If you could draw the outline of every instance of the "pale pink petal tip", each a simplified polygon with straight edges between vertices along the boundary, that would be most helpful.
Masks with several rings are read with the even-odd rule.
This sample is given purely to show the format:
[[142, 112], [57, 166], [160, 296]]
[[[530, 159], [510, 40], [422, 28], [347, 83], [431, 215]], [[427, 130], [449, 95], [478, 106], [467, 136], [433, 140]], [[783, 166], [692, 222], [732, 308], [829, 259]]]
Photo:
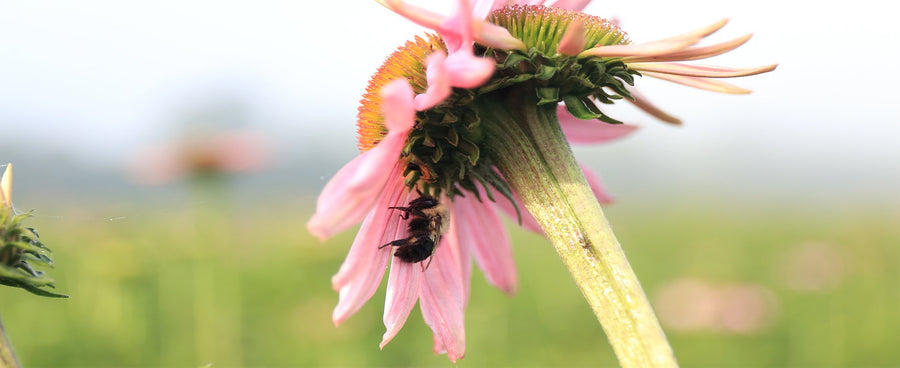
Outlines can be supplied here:
[[387, 128], [392, 132], [396, 131], [401, 132], [408, 131], [415, 123], [414, 92], [406, 79], [401, 78], [392, 81], [383, 86], [380, 92], [383, 99], [381, 106]]
[[481, 58], [465, 52], [457, 52], [446, 58], [446, 66], [451, 86], [462, 88], [475, 88], [484, 84], [493, 74], [495, 67], [495, 63], [491, 60]]
[[751, 90], [739, 87], [721, 80], [697, 77], [684, 76], [650, 72], [642, 72], [643, 75], [669, 81], [687, 86], [721, 93], [736, 94], [748, 94], [752, 92]]
[[[418, 264], [408, 263], [399, 261], [394, 256], [387, 284], [383, 321], [386, 328], [382, 341], [379, 346], [382, 349], [392, 340], [401, 329], [405, 323], [418, 298], [420, 279], [422, 272]], [[398, 234], [398, 237], [403, 236]]]
[[675, 75], [679, 75], [696, 77], [719, 78], [725, 78], [749, 76], [764, 73], [774, 70], [778, 64], [773, 64], [759, 67], [749, 68], [733, 68], [710, 66], [693, 65], [677, 63], [661, 62], [648, 62], [646, 63], [628, 63], [630, 68], [643, 72], [654, 72]]
[[669, 54], [681, 51], [697, 43], [702, 39], [720, 29], [728, 22], [728, 19], [723, 19], [718, 22], [702, 28], [680, 35], [660, 40], [637, 44], [601, 46], [590, 49], [581, 53], [580, 56], [620, 57], [664, 57]]
[[437, 51], [426, 57], [426, 77], [428, 85], [426, 92], [415, 97], [415, 110], [422, 111], [429, 109], [435, 106], [451, 95], [452, 91], [450, 84], [450, 78], [446, 66], [446, 54], [442, 51]]
[[577, 55], [584, 50], [584, 48], [586, 41], [586, 36], [584, 26], [580, 21], [573, 21], [569, 25], [560, 41], [557, 51], [562, 54], [573, 56]]

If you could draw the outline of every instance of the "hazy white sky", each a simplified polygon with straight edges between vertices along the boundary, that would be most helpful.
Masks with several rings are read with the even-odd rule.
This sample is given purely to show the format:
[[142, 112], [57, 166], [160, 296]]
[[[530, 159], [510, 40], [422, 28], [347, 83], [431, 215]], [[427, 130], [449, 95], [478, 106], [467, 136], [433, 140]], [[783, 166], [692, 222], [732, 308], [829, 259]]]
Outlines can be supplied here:
[[[84, 161], [116, 166], [140, 145], [167, 138], [183, 112], [211, 102], [233, 99], [246, 101], [252, 121], [282, 146], [328, 148], [336, 155], [348, 158], [355, 154], [353, 140], [356, 104], [370, 74], [395, 47], [423, 30], [369, 0], [339, 1], [129, 1], [114, 0], [6, 1], [0, 14], [0, 142], [33, 142]], [[891, 67], [900, 55], [900, 26], [884, 1], [864, 0], [837, 6], [837, 2], [776, 0], [734, 2], [703, 0], [661, 1], [606, 1], [593, 2], [585, 12], [618, 17], [633, 41], [645, 41], [677, 34], [729, 16], [733, 22], [710, 39], [713, 43], [753, 32], [756, 37], [734, 53], [712, 59], [708, 63], [741, 67], [780, 62], [777, 72], [734, 81], [757, 92], [749, 96], [718, 95], [652, 80], [639, 80], [641, 90], [658, 104], [686, 121], [684, 128], [667, 127], [625, 107], [615, 115], [645, 126], [639, 134], [606, 150], [591, 148], [588, 152], [600, 166], [604, 157], [636, 156], [664, 171], [685, 165], [743, 165], [750, 169], [771, 170], [770, 164], [809, 169], [821, 175], [875, 171], [893, 181], [900, 176], [900, 110], [893, 87], [900, 83], [897, 69]], [[452, 1], [415, 1], [436, 10], [449, 10]]]

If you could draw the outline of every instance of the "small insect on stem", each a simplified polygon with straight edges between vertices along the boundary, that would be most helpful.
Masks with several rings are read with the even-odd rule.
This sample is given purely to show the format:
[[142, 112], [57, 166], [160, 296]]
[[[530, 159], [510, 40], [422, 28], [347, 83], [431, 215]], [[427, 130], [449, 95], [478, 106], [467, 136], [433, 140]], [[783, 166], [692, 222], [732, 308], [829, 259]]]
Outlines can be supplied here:
[[[435, 198], [420, 193], [420, 197], [410, 201], [407, 207], [388, 207], [392, 209], [397, 209], [403, 212], [401, 218], [408, 221], [407, 225], [409, 237], [392, 241], [379, 247], [379, 249], [389, 246], [397, 247], [394, 256], [407, 263], [418, 263], [432, 256], [437, 245], [449, 226], [449, 210]], [[429, 266], [426, 265], [423, 270]]]

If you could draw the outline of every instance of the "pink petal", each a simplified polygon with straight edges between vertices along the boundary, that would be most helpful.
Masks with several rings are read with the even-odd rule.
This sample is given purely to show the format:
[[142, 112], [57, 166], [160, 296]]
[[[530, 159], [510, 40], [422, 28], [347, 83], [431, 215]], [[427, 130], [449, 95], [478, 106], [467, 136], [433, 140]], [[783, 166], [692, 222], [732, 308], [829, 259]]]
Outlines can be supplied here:
[[549, 7], [553, 7], [577, 11], [582, 11], [592, 0], [558, 0]]
[[625, 124], [611, 124], [596, 120], [582, 120], [575, 117], [569, 113], [565, 106], [561, 104], [557, 109], [558, 120], [563, 131], [568, 141], [573, 144], [589, 144], [604, 143], [623, 138], [638, 129], [638, 126]]
[[326, 185], [318, 198], [316, 212], [307, 224], [309, 232], [323, 240], [354, 225], [363, 219], [393, 173], [389, 169], [396, 165], [410, 130], [415, 123], [415, 111], [413, 105], [413, 92], [406, 79], [399, 79], [386, 84], [381, 91], [383, 98], [382, 107], [385, 123], [389, 130], [387, 135], [379, 144], [352, 160], [338, 171]]
[[598, 202], [602, 204], [606, 204], [610, 203], [614, 201], [614, 197], [607, 192], [603, 184], [600, 180], [598, 176], [594, 171], [580, 163], [579, 164], [580, 168], [581, 168], [586, 179], [594, 195]]
[[446, 54], [442, 51], [436, 51], [429, 55], [426, 59], [427, 66], [426, 71], [426, 77], [428, 85], [426, 92], [415, 97], [415, 110], [422, 111], [432, 108], [448, 97], [453, 92], [450, 84], [448, 72], [446, 66]]
[[703, 59], [719, 55], [732, 50], [746, 43], [752, 37], [752, 33], [747, 35], [728, 41], [717, 44], [701, 47], [693, 47], [677, 52], [668, 54], [664, 57], [628, 58], [624, 61], [631, 62], [654, 61], [683, 61]]
[[444, 20], [437, 29], [438, 32], [444, 41], [451, 56], [464, 47], [470, 47], [473, 40], [474, 31], [473, 26], [473, 10], [470, 0], [458, 0], [458, 5], [453, 14]]
[[593, 48], [585, 51], [579, 55], [583, 56], [618, 57], [665, 57], [670, 54], [675, 53], [695, 44], [705, 37], [722, 28], [728, 21], [726, 18], [718, 22], [702, 28], [683, 34], [665, 39], [638, 44], [603, 46]]
[[718, 78], [724, 78], [748, 76], [768, 72], [774, 70], [777, 66], [777, 64], [768, 65], [754, 68], [732, 68], [709, 66], [691, 65], [687, 64], [663, 62], [650, 62], [646, 63], [629, 63], [628, 66], [633, 69], [643, 72], [647, 71], [659, 73], [697, 77]]
[[627, 101], [632, 102], [635, 106], [662, 121], [672, 124], [678, 125], [682, 124], [681, 120], [667, 113], [650, 102], [644, 95], [634, 88], [628, 88], [634, 100], [626, 99]]
[[396, 165], [406, 139], [406, 134], [388, 134], [378, 145], [353, 159], [338, 171], [326, 185], [318, 198], [316, 212], [306, 225], [309, 232], [323, 240], [356, 224], [363, 219], [372, 207], [391, 175], [400, 176], [395, 170], [387, 169]]
[[[422, 272], [420, 264], [403, 262], [396, 257], [392, 257], [392, 265], [388, 280], [383, 321], [386, 328], [380, 347], [381, 349], [396, 336], [405, 323], [418, 298], [420, 283]], [[397, 238], [407, 236], [404, 231]]]
[[415, 122], [414, 92], [406, 79], [401, 78], [392, 81], [383, 86], [379, 94], [383, 97], [381, 108], [384, 117], [384, 122], [390, 133], [395, 133], [402, 134], [405, 138], [410, 129], [414, 126]]
[[596, 47], [583, 51], [578, 55], [582, 57], [586, 56], [607, 57], [653, 57], [667, 54], [682, 50], [696, 43], [699, 40], [681, 39], [674, 39], [672, 40], [658, 41], [636, 44], [601, 46]]
[[454, 363], [465, 355], [465, 342], [464, 313], [466, 301], [465, 279], [463, 272], [459, 240], [455, 234], [459, 232], [451, 228], [435, 250], [434, 258], [429, 268], [425, 270], [419, 293], [420, 307], [425, 322], [431, 329], [447, 352], [450, 360]]
[[495, 67], [495, 63], [491, 60], [474, 56], [471, 52], [464, 52], [460, 51], [452, 54], [446, 60], [446, 68], [450, 85], [454, 87], [465, 88], [474, 88], [483, 85], [493, 74]]
[[[459, 220], [458, 234], [460, 243], [473, 248], [476, 261], [484, 273], [489, 283], [508, 294], [514, 294], [517, 289], [517, 272], [511, 246], [511, 241], [502, 221], [496, 213], [493, 207], [474, 198], [457, 198], [454, 203], [457, 213], [454, 218]], [[482, 198], [486, 198], [482, 190]]]
[[695, 41], [691, 44], [698, 42], [702, 39], [708, 36], [722, 28], [727, 24], [729, 20], [725, 18], [717, 22], [701, 28], [679, 35], [665, 39], [659, 41], [686, 40], [690, 40]]
[[660, 79], [692, 87], [716, 92], [734, 94], [747, 94], [753, 92], [751, 91], [720, 80], [711, 79], [696, 77], [682, 76], [651, 72], [642, 72], [643, 75]]
[[446, 18], [446, 16], [433, 12], [417, 6], [405, 3], [399, 0], [374, 0], [392, 11], [402, 16], [415, 23], [427, 28], [437, 30], [441, 23], [443, 23]]
[[562, 54], [573, 56], [577, 55], [584, 50], [584, 48], [586, 41], [586, 36], [584, 26], [580, 21], [573, 20], [566, 30], [556, 51]]
[[376, 206], [365, 219], [344, 262], [337, 273], [332, 279], [333, 287], [339, 291], [339, 301], [333, 313], [333, 321], [337, 325], [354, 313], [372, 296], [380, 283], [392, 250], [388, 247], [379, 249], [379, 246], [385, 244], [384, 239], [396, 235], [401, 221], [394, 211], [386, 209], [391, 206], [403, 205], [408, 197], [408, 190], [405, 186], [403, 177], [398, 174], [399, 169], [395, 169], [393, 173], [397, 174], [386, 187], [383, 195], [379, 196]]

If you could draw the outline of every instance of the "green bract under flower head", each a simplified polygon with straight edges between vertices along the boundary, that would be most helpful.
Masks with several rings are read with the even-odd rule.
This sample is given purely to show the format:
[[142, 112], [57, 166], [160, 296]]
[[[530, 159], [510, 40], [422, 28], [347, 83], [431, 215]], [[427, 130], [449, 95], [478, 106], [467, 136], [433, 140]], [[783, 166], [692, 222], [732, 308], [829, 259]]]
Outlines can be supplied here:
[[53, 262], [50, 256], [50, 250], [40, 241], [36, 230], [22, 226], [22, 221], [31, 216], [30, 213], [15, 215], [11, 208], [0, 208], [0, 285], [4, 285], [22, 288], [36, 295], [52, 297], [66, 297], [68, 296], [47, 290], [54, 287], [54, 281], [42, 272], [35, 270], [33, 266], [51, 267]]
[[[451, 198], [465, 190], [479, 195], [476, 182], [488, 189], [487, 194], [492, 200], [490, 187], [511, 198], [511, 192], [503, 179], [496, 171], [489, 155], [491, 145], [504, 143], [486, 140], [482, 125], [492, 123], [484, 119], [484, 109], [497, 105], [487, 103], [511, 94], [521, 95], [525, 93], [535, 97], [538, 105], [554, 109], [562, 101], [570, 112], [580, 119], [598, 119], [610, 123], [620, 123], [599, 110], [593, 102], [612, 103], [615, 99], [631, 98], [624, 84], [632, 85], [637, 72], [628, 68], [619, 58], [579, 57], [557, 52], [568, 28], [578, 26], [583, 27], [586, 46], [628, 44], [627, 35], [606, 19], [557, 8], [515, 5], [495, 10], [487, 20], [504, 28], [526, 45], [526, 50], [503, 50], [476, 44], [475, 55], [495, 60], [497, 68], [490, 80], [478, 87], [471, 89], [454, 88], [451, 96], [432, 108], [417, 113], [415, 128], [410, 132], [400, 160], [407, 165], [404, 173], [407, 185], [433, 196], [447, 195]], [[418, 37], [402, 46], [390, 56], [371, 79], [361, 103], [358, 116], [359, 149], [365, 151], [375, 146], [387, 133], [380, 110], [381, 99], [378, 92], [388, 81], [406, 77], [416, 94], [424, 93], [427, 87], [425, 57], [436, 50], [447, 50], [440, 37], [429, 35], [424, 38]]]

